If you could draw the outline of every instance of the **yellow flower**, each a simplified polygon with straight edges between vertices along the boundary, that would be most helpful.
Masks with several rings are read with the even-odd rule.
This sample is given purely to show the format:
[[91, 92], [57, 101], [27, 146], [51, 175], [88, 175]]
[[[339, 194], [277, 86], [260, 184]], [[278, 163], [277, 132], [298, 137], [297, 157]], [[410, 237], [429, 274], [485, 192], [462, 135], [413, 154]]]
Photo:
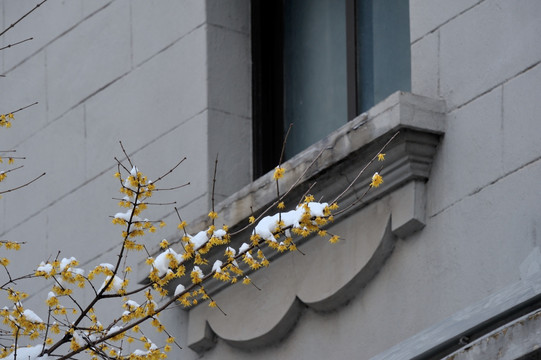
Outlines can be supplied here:
[[338, 242], [339, 240], [339, 236], [335, 235], [333, 236], [329, 239], [330, 244], [331, 243], [334, 244]]
[[372, 181], [370, 185], [372, 187], [378, 187], [383, 183], [383, 179], [381, 175], [377, 172], [373, 175], [372, 180]]
[[161, 223], [159, 224], [160, 228], [162, 228], [166, 226], [166, 224], [163, 220], [159, 222]]
[[277, 206], [278, 209], [284, 209], [285, 207], [285, 206], [284, 202], [280, 202]]
[[255, 217], [254, 216], [250, 216], [249, 219], [249, 223], [254, 223], [255, 221]]
[[218, 216], [218, 215], [215, 211], [211, 211], [210, 213], [209, 211], [208, 217], [212, 219], [216, 219]]
[[182, 230], [186, 227], [187, 223], [184, 221], [183, 221], [178, 225], [178, 229], [181, 230]]
[[380, 153], [377, 155], [378, 161], [384, 161], [385, 159], [385, 155], [387, 154], [383, 153]]
[[160, 243], [160, 247], [164, 249], [168, 247], [169, 245], [168, 241], [165, 239], [163, 239]]
[[285, 169], [281, 167], [276, 167], [274, 173], [273, 178], [274, 180], [278, 180], [278, 179], [282, 178], [285, 172]]

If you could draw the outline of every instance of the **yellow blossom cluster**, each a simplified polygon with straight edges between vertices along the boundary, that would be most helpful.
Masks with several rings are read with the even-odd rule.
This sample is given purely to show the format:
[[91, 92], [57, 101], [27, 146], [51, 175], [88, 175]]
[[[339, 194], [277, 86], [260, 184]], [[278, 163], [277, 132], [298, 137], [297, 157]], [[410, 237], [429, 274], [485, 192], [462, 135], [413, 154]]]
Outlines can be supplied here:
[[[147, 201], [152, 195], [156, 186], [134, 166], [125, 180], [119, 172], [115, 173], [115, 177], [119, 179], [121, 183], [120, 193], [124, 195], [123, 199], [119, 201], [118, 205], [123, 208], [129, 209], [124, 213], [117, 213], [112, 220], [113, 224], [125, 226], [126, 230], [122, 232], [122, 236], [127, 240], [142, 236], [147, 232], [154, 233], [157, 229], [149, 219], [141, 219], [140, 215], [147, 207]], [[133, 242], [126, 241], [124, 246], [131, 250], [141, 250], [144, 248]], [[166, 222], [159, 221], [159, 226], [164, 227]]]
[[383, 179], [381, 175], [377, 172], [373, 174], [372, 180], [370, 186], [373, 187], [378, 187], [383, 183]]
[[278, 180], [282, 178], [284, 176], [285, 170], [283, 167], [279, 166], [277, 167], [276, 167], [274, 172], [273, 177], [274, 180]]
[[[10, 310], [6, 307], [0, 309], [0, 315], [3, 324], [8, 326], [14, 338], [24, 336], [28, 337], [30, 340], [34, 340], [40, 337], [41, 333], [46, 330], [46, 324], [35, 314], [30, 310], [24, 308], [20, 301], [27, 297], [27, 294], [11, 289], [7, 289], [8, 297], [14, 304], [12, 310]], [[8, 353], [12, 351], [12, 348]]]
[[11, 122], [14, 118], [13, 112], [8, 114], [1, 114], [0, 117], [0, 127], [4, 127], [9, 128], [11, 127]]
[[[181, 296], [179, 296], [177, 300], [185, 307], [189, 307], [194, 306], [198, 304], [203, 301], [210, 299], [210, 297], [203, 286], [198, 286], [200, 287], [192, 291], [188, 291], [184, 292]], [[216, 307], [216, 302], [213, 300], [209, 302], [209, 307]]]

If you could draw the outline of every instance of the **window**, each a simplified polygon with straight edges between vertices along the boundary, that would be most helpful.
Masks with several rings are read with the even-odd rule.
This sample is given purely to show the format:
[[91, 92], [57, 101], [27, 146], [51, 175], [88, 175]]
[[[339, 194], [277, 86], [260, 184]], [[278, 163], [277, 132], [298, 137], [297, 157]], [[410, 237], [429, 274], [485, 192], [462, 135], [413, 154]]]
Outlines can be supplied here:
[[252, 0], [253, 107], [254, 129], [254, 175], [257, 177], [270, 170], [279, 160], [284, 134], [290, 123], [294, 124], [289, 136], [284, 156], [288, 159], [350, 120], [397, 90], [409, 91], [410, 82], [409, 0]]

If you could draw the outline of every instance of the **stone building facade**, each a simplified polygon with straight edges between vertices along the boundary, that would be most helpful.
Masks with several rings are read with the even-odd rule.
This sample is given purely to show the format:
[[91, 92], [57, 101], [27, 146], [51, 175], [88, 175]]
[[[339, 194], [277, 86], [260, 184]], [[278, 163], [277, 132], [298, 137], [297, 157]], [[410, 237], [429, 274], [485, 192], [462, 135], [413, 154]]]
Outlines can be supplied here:
[[[167, 323], [184, 347], [171, 355], [172, 359], [246, 359], [250, 358], [317, 359], [535, 359], [540, 344], [541, 258], [540, 220], [541, 130], [541, 46], [541, 2], [534, 0], [406, 0], [409, 31], [410, 88], [400, 88], [350, 117], [348, 121], [285, 162], [284, 189], [296, 184], [289, 203], [291, 207], [310, 185], [315, 197], [334, 198], [393, 134], [400, 132], [386, 150], [383, 185], [360, 202], [354, 202], [372, 176], [365, 174], [343, 200], [343, 205], [354, 204], [328, 229], [344, 239], [332, 246], [323, 238], [309, 238], [298, 247], [304, 252], [275, 257], [270, 267], [253, 276], [261, 291], [250, 287], [214, 288], [214, 296], [228, 316], [201, 305], [188, 311], [176, 308], [167, 312]], [[2, 148], [13, 148], [26, 156], [25, 167], [12, 176], [15, 184], [46, 171], [47, 175], [35, 184], [1, 199], [0, 237], [28, 242], [33, 250], [19, 255], [24, 264], [38, 264], [62, 250], [62, 256], [77, 256], [82, 266], [111, 261], [121, 240], [109, 217], [116, 209], [115, 157], [123, 157], [119, 142], [147, 174], [162, 174], [186, 155], [187, 159], [167, 181], [172, 187], [190, 181], [190, 186], [175, 192], [174, 199], [191, 232], [203, 229], [212, 200], [213, 161], [219, 153], [215, 201], [221, 222], [240, 228], [252, 213], [260, 211], [277, 198], [271, 172], [258, 177], [254, 125], [256, 74], [254, 59], [254, 0], [50, 0], [3, 37], [3, 46], [32, 36], [35, 40], [1, 51], [1, 112], [9, 112], [38, 100], [39, 104], [17, 114], [12, 129], [1, 134]], [[0, 28], [4, 28], [36, 4], [33, 0], [3, 0]], [[165, 206], [157, 209], [156, 216], [171, 224], [177, 223], [175, 211]], [[157, 237], [176, 237], [173, 225], [159, 231]], [[45, 288], [36, 287], [29, 301], [38, 303]]]

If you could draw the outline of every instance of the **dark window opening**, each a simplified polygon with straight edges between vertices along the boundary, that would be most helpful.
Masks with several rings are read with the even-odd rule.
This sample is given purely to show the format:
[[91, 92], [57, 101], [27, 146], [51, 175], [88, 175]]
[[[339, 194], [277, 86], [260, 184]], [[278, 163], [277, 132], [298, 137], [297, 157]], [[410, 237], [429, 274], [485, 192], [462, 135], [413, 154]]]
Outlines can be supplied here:
[[285, 131], [292, 122], [293, 126], [287, 142], [284, 159], [288, 159], [333, 131], [397, 90], [409, 91], [410, 85], [409, 0], [252, 0], [253, 111], [254, 177], [258, 177], [272, 169], [278, 163]]

